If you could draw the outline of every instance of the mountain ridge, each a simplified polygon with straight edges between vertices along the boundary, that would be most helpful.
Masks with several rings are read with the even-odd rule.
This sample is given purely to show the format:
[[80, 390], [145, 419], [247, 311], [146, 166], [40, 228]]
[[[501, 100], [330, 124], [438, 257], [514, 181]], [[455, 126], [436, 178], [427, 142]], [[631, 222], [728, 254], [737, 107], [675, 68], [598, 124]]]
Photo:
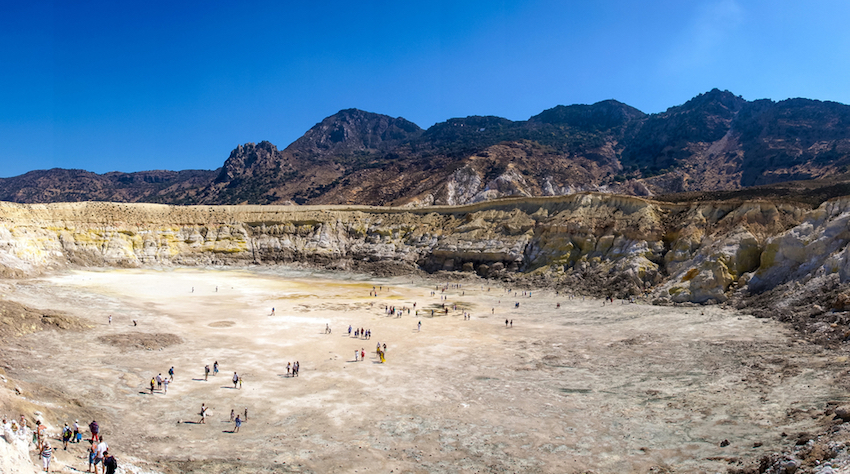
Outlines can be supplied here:
[[464, 204], [506, 196], [547, 196], [592, 191], [654, 197], [674, 193], [723, 193], [793, 181], [831, 179], [850, 168], [850, 105], [806, 99], [748, 101], [728, 91], [714, 89], [657, 114], [648, 114], [612, 98], [592, 104], [557, 105], [519, 122], [496, 116], [473, 116], [449, 119], [424, 129], [406, 119], [347, 108], [321, 121], [283, 149], [267, 141], [237, 145], [219, 169], [128, 173], [115, 172], [99, 175], [79, 170], [38, 170], [16, 177], [0, 179], [0, 200], [26, 203], [72, 201], [154, 202], [172, 204], [349, 204], [412, 206]]

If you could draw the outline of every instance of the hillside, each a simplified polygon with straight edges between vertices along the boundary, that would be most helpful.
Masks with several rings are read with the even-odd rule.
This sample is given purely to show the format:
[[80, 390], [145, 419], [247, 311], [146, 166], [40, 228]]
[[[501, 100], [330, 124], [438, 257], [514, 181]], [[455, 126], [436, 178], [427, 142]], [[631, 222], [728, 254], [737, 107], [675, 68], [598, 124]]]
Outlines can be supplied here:
[[702, 193], [727, 192], [794, 181], [831, 180], [827, 190], [809, 194], [833, 198], [845, 181], [836, 181], [850, 166], [850, 105], [806, 99], [748, 101], [729, 92], [715, 89], [661, 113], [649, 115], [613, 99], [590, 105], [556, 106], [521, 122], [486, 115], [451, 119], [424, 130], [405, 119], [351, 109], [343, 110], [310, 128], [303, 136], [282, 150], [268, 141], [238, 145], [218, 170], [97, 174], [76, 170], [35, 171], [18, 177], [0, 179], [0, 200], [24, 203], [83, 201], [149, 202], [179, 204], [347, 204], [413, 206], [466, 204], [510, 196], [553, 196], [592, 191], [654, 197], [674, 193]]

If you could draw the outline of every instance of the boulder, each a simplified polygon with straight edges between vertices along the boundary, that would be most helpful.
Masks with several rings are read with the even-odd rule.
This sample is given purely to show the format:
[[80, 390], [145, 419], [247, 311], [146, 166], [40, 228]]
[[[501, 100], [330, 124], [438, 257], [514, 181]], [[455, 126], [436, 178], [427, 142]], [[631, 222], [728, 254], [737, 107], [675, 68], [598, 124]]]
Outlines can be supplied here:
[[844, 405], [837, 407], [834, 411], [835, 415], [843, 421], [846, 422], [850, 421], [850, 405]]

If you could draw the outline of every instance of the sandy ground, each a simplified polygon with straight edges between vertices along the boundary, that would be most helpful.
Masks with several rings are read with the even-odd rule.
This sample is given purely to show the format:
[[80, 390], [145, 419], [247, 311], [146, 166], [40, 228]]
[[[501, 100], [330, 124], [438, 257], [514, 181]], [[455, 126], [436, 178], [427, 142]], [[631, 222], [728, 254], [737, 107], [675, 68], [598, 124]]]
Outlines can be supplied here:
[[[832, 370], [846, 361], [797, 339], [776, 323], [716, 307], [676, 308], [567, 298], [550, 291], [534, 291], [530, 297], [473, 282], [432, 295], [436, 282], [276, 270], [173, 269], [78, 271], [38, 280], [3, 283], [5, 297], [30, 305], [66, 311], [90, 320], [95, 328], [85, 332], [42, 332], [7, 350], [15, 378], [54, 387], [102, 412], [102, 425], [113, 451], [150, 460], [153, 468], [202, 472], [457, 472], [721, 472], [738, 460], [777, 450], [800, 431], [813, 430], [827, 401], [846, 399], [844, 392], [832, 386]], [[148, 391], [150, 378], [174, 365], [176, 376], [167, 393]], [[428, 315], [386, 316], [383, 305], [412, 308], [413, 302]], [[231, 408], [240, 413], [250, 412], [239, 433], [232, 433]], [[441, 294], [458, 310], [431, 318], [430, 310], [441, 305]], [[372, 329], [371, 341], [348, 336], [348, 325]], [[299, 378], [286, 377], [286, 363], [298, 360], [302, 368]], [[203, 381], [203, 366], [219, 363], [222, 372]], [[376, 360], [375, 344], [387, 343], [387, 363]], [[206, 424], [197, 424], [201, 402], [212, 408]], [[242, 389], [234, 389], [230, 380], [235, 370], [244, 378]], [[354, 362], [354, 350], [364, 348], [367, 360]], [[373, 286], [383, 288], [375, 298], [368, 295]]]

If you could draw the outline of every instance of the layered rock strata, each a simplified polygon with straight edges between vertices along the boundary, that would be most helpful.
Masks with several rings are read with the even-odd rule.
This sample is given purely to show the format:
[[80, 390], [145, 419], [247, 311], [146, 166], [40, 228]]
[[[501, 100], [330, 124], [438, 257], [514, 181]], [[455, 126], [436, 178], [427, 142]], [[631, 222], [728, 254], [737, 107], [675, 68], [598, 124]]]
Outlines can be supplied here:
[[232, 265], [300, 263], [352, 269], [363, 263], [429, 271], [467, 271], [488, 277], [540, 279], [594, 293], [621, 297], [649, 292], [657, 301], [706, 303], [726, 301], [734, 291], [746, 287], [763, 292], [792, 279], [802, 280], [814, 274], [835, 274], [842, 282], [850, 278], [850, 230], [850, 198], [830, 201], [813, 210], [798, 205], [767, 202], [707, 202], [683, 204], [661, 203], [634, 197], [587, 193], [559, 197], [507, 199], [454, 207], [392, 208], [357, 206], [180, 206], [88, 202], [34, 205], [0, 203], [0, 267], [6, 276], [27, 275], [68, 265], [136, 267], [155, 265]]

